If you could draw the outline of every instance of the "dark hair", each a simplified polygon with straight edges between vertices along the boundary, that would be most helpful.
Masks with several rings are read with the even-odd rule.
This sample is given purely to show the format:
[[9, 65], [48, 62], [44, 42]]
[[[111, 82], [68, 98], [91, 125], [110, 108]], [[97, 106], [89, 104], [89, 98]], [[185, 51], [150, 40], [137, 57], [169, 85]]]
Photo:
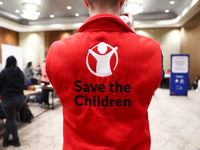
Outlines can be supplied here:
[[13, 56], [9, 56], [6, 61], [6, 65], [5, 68], [16, 67], [17, 61], [15, 57]]
[[28, 62], [27, 64], [27, 68], [31, 67], [32, 66], [32, 62]]

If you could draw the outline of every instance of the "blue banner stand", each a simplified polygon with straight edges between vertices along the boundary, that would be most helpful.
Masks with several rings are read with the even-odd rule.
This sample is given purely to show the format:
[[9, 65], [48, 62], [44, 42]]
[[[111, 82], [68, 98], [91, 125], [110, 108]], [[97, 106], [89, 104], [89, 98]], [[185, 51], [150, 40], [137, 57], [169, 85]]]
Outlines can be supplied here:
[[189, 77], [189, 54], [172, 54], [171, 57], [171, 69], [170, 86], [170, 95], [174, 95], [187, 96], [188, 91]]

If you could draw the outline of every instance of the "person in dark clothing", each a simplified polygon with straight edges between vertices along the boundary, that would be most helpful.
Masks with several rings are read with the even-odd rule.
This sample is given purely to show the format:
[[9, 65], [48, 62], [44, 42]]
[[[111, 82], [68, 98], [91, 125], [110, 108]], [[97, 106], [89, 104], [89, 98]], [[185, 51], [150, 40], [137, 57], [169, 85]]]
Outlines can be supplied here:
[[[15, 56], [11, 56], [7, 58], [5, 67], [0, 74], [0, 84], [1, 100], [2, 108], [5, 114], [6, 118], [6, 123], [4, 136], [3, 141], [3, 146], [5, 147], [11, 145], [16, 146], [20, 146], [20, 144], [18, 134], [17, 120], [16, 115], [17, 117], [17, 112], [19, 111], [23, 104], [24, 96], [23, 92], [24, 86], [24, 75], [22, 71], [16, 66], [17, 62]], [[11, 133], [13, 139], [9, 141], [9, 137]]]

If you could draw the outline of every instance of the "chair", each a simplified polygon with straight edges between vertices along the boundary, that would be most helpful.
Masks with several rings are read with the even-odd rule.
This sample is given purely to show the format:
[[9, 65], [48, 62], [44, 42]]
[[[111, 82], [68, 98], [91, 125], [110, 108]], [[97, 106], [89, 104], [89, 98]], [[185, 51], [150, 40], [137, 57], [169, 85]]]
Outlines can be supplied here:
[[[30, 80], [32, 85], [33, 85], [29, 87], [34, 87], [34, 88], [28, 89], [28, 90], [35, 90], [35, 88], [34, 85], [38, 85], [38, 79], [37, 78], [32, 78]], [[36, 95], [28, 96], [28, 99], [33, 99], [33, 101], [36, 103], [37, 102], [37, 98]]]

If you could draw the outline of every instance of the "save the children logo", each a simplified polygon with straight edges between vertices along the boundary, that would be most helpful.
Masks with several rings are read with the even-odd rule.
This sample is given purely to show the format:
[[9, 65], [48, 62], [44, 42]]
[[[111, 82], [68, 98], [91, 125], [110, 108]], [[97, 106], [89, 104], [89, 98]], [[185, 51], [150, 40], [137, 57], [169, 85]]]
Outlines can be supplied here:
[[86, 59], [86, 64], [90, 72], [95, 75], [101, 77], [105, 77], [111, 75], [116, 68], [118, 64], [118, 56], [117, 51], [118, 47], [113, 47], [110, 45], [103, 42], [100, 42], [100, 43], [96, 45], [92, 48], [88, 50], [88, 53]]

